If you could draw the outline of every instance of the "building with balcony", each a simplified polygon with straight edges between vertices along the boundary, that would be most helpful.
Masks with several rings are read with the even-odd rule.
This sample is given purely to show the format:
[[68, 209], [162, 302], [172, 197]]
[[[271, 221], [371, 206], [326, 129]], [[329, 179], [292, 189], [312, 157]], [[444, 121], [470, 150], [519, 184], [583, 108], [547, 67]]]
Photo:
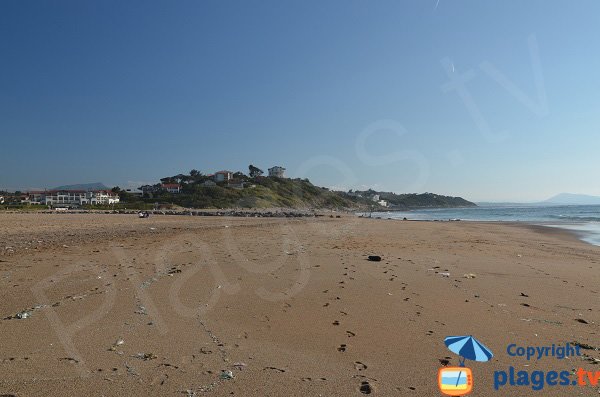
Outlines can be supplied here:
[[268, 173], [269, 177], [273, 177], [284, 178], [284, 173], [286, 169], [283, 167], [278, 166], [274, 166], [274, 167], [268, 169]]

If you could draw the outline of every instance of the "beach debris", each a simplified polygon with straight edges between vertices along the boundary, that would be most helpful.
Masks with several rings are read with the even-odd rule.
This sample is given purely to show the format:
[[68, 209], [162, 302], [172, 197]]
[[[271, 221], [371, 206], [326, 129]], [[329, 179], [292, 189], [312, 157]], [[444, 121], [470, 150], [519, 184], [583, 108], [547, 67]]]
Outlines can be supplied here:
[[476, 274], [472, 273], [467, 273], [469, 274], [464, 274], [463, 277], [468, 279], [472, 279], [477, 277]]
[[563, 323], [558, 321], [553, 321], [544, 319], [530, 318], [522, 318], [519, 320], [529, 322], [534, 321], [542, 323], [544, 323], [556, 325], [563, 325]]
[[139, 304], [137, 310], [133, 312], [136, 314], [146, 315], [148, 314], [146, 309], [144, 305]]
[[26, 319], [30, 317], [31, 317], [31, 311], [25, 310], [26, 311], [22, 311], [16, 314], [15, 314], [14, 318], [19, 319]]
[[127, 370], [127, 374], [130, 375], [135, 376], [139, 376], [139, 372], [132, 366], [130, 366], [126, 361], [125, 366]]
[[36, 306], [35, 308], [23, 310], [19, 312], [14, 315], [8, 316], [4, 318], [3, 319], [3, 320], [20, 319], [26, 319], [30, 317], [31, 317], [33, 309], [37, 309], [42, 307], [44, 306]]
[[243, 362], [237, 362], [232, 364], [233, 367], [241, 371], [245, 366], [246, 368], [247, 364]]
[[517, 257], [521, 258], [523, 256], [521, 254], [517, 254]]
[[108, 350], [111, 351], [116, 351], [117, 347], [123, 345], [125, 343], [123, 339], [121, 338], [119, 338], [114, 344], [110, 346]]
[[150, 352], [151, 353], [139, 353], [134, 356], [133, 357], [146, 361], [152, 360], [158, 358], [155, 354]]
[[229, 370], [223, 370], [220, 375], [220, 379], [225, 380], [230, 380], [234, 378], [233, 372]]
[[377, 255], [369, 255], [368, 258], [369, 261], [373, 261], [378, 262], [382, 260], [381, 256]]
[[450, 277], [450, 273], [448, 272], [440, 272], [439, 275], [442, 275], [440, 276], [448, 278]]

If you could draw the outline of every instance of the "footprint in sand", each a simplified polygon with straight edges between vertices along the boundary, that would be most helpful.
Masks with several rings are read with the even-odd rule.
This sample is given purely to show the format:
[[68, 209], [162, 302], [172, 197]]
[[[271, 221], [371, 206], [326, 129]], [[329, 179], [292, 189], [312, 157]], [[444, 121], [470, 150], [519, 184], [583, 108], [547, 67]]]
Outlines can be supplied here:
[[350, 337], [354, 337], [356, 334], [354, 332], [350, 331], [346, 331], [347, 336]]
[[357, 361], [354, 364], [354, 366], [355, 370], [360, 371], [366, 370], [367, 369], [367, 365], [361, 362]]
[[347, 345], [346, 344], [342, 344], [336, 349], [340, 352], [345, 352], [347, 348]]
[[447, 366], [451, 363], [450, 362], [451, 357], [446, 356], [446, 357], [439, 359], [438, 359], [441, 365], [443, 366]]
[[361, 381], [360, 387], [359, 389], [362, 394], [369, 394], [373, 393], [373, 388], [369, 383], [368, 381], [363, 381], [362, 383]]
[[337, 320], [335, 320], [332, 324], [335, 326], [339, 326], [340, 324], [341, 323]]

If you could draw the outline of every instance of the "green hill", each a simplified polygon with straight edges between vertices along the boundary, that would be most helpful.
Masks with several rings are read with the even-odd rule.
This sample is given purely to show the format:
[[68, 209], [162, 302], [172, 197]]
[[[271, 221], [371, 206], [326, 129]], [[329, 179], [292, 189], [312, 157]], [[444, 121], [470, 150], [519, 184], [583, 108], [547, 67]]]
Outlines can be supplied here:
[[372, 190], [367, 190], [369, 191], [355, 192], [353, 194], [358, 194], [364, 197], [371, 197], [378, 194], [380, 199], [387, 201], [390, 209], [400, 210], [407, 209], [430, 208], [447, 208], [470, 207], [476, 207], [477, 205], [460, 197], [447, 196], [431, 193], [426, 193], [418, 194], [414, 193], [408, 194], [398, 194], [391, 192], [379, 192]]
[[[358, 200], [353, 200], [344, 193], [331, 191], [314, 185], [306, 179], [293, 179], [269, 177], [246, 178], [244, 189], [230, 187], [225, 183], [219, 183], [215, 186], [206, 186], [200, 182], [194, 182], [182, 183], [182, 193], [172, 194], [162, 191], [141, 199], [147, 203], [170, 203], [189, 208], [265, 208], [280, 207], [301, 209], [318, 208], [357, 209], [365, 206]], [[141, 200], [122, 192], [121, 196], [127, 203]]]
[[430, 193], [418, 194], [397, 194], [389, 192], [378, 192], [371, 190], [360, 192], [348, 192], [332, 191], [326, 188], [313, 185], [308, 179], [294, 179], [258, 176], [251, 177], [239, 172], [234, 174], [234, 181], [213, 184], [208, 177], [194, 170], [188, 175], [178, 175], [161, 179], [162, 183], [176, 183], [181, 185], [182, 189], [180, 193], [169, 193], [162, 189], [160, 184], [145, 187], [147, 192], [142, 198], [120, 191], [122, 202], [131, 205], [135, 203], [143, 205], [158, 204], [171, 204], [189, 208], [271, 208], [276, 207], [302, 209], [347, 209], [351, 210], [386, 209], [373, 201], [373, 196], [378, 194], [382, 200], [386, 200], [390, 205], [389, 209], [398, 209], [475, 206], [476, 205], [459, 197], [449, 197]]

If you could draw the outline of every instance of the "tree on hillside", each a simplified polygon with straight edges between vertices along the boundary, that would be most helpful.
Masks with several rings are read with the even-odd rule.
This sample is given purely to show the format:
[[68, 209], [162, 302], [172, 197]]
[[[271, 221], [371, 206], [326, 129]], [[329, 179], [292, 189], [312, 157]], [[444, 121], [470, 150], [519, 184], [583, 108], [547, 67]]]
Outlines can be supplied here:
[[263, 174], [264, 174], [264, 171], [255, 166], [251, 164], [250, 166], [249, 164], [249, 173], [250, 177], [254, 178]]
[[246, 180], [247, 178], [247, 176], [243, 173], [238, 171], [233, 174], [233, 178], [237, 180]]
[[201, 182], [205, 177], [201, 172], [195, 169], [192, 169], [189, 174], [189, 178], [191, 182], [196, 183]]
[[187, 175], [181, 174], [179, 174], [173, 177], [177, 182], [181, 184], [187, 181], [189, 177]]
[[164, 177], [166, 178], [161, 178], [160, 180], [162, 184], [167, 184], [176, 183], [176, 181], [174, 177]]

